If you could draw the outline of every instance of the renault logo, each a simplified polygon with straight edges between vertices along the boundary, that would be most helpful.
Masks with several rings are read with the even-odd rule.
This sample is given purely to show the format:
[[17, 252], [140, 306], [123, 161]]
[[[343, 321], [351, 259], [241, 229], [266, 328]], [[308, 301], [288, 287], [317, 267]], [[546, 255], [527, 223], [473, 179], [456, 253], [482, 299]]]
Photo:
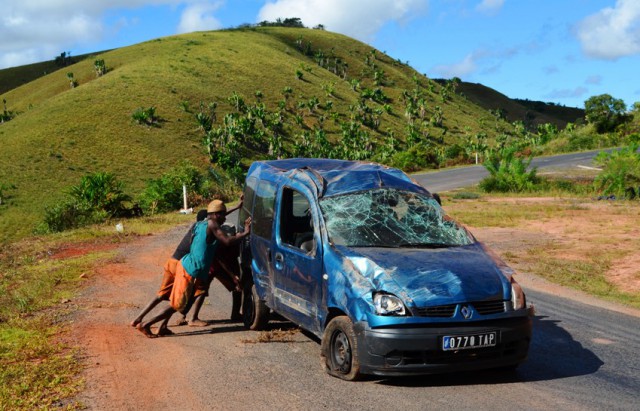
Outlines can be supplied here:
[[472, 315], [472, 310], [467, 306], [462, 306], [461, 310], [460, 311], [464, 318], [466, 319], [470, 319]]

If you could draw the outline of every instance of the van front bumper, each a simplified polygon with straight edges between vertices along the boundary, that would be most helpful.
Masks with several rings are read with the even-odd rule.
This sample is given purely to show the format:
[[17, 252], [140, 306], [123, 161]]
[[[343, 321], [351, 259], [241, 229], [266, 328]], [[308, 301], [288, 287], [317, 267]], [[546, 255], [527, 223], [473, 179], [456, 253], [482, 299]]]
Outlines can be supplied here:
[[[362, 373], [386, 376], [393, 376], [440, 373], [495, 368], [516, 366], [526, 360], [531, 339], [532, 329], [531, 315], [475, 323], [433, 324], [407, 327], [409, 328], [390, 327], [371, 329], [366, 322], [358, 322], [353, 326], [356, 334], [359, 359]], [[497, 342], [495, 346], [482, 348], [463, 349], [455, 351], [443, 351], [442, 346], [442, 336], [481, 334], [493, 331], [497, 332]]]

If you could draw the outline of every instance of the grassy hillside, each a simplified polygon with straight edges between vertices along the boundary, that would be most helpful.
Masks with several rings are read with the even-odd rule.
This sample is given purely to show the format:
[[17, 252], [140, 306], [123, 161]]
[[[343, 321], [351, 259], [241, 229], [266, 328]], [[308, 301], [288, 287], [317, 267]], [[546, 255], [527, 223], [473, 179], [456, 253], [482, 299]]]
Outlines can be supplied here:
[[[256, 103], [256, 91], [269, 111], [277, 111], [283, 88], [290, 87], [293, 91], [283, 115], [283, 137], [286, 149], [303, 133], [317, 130], [321, 121], [328, 139], [333, 142], [341, 138], [341, 124], [349, 120], [360, 101], [362, 90], [380, 88], [388, 100], [388, 111], [381, 111], [382, 104], [368, 100], [366, 104], [379, 111], [379, 128], [366, 130], [378, 146], [392, 136], [403, 142], [408, 124], [404, 114], [406, 96], [419, 87], [424, 97], [423, 137], [445, 144], [460, 142], [479, 132], [485, 132], [491, 138], [511, 127], [467, 99], [446, 91], [411, 68], [351, 38], [321, 30], [274, 28], [250, 29], [195, 33], [159, 39], [95, 55], [106, 62], [108, 71], [104, 76], [96, 77], [92, 59], [87, 59], [37, 79], [1, 95], [7, 102], [7, 108], [19, 115], [0, 126], [0, 183], [11, 185], [9, 205], [0, 208], [0, 242], [30, 234], [41, 219], [45, 208], [63, 200], [67, 189], [86, 174], [101, 171], [112, 172], [125, 183], [126, 191], [136, 197], [149, 178], [157, 178], [184, 159], [204, 169], [209, 161], [195, 116], [201, 104], [217, 103], [217, 125], [221, 124], [224, 115], [235, 110], [228, 99], [234, 92], [250, 103]], [[155, 128], [132, 122], [132, 112], [141, 107], [154, 107], [161, 120]], [[347, 72], [347, 76], [319, 66], [313, 56], [321, 50], [332, 58], [339, 58]], [[264, 146], [242, 148], [246, 166], [253, 159], [266, 156]], [[321, 103], [313, 111], [302, 108], [301, 104], [315, 98]], [[65, 75], [71, 71], [79, 85], [72, 89]], [[442, 124], [431, 126], [428, 119], [437, 114]], [[356, 78], [361, 83], [355, 89], [350, 82]], [[297, 115], [303, 120], [299, 123], [291, 120]], [[327, 99], [333, 102], [328, 110]]]

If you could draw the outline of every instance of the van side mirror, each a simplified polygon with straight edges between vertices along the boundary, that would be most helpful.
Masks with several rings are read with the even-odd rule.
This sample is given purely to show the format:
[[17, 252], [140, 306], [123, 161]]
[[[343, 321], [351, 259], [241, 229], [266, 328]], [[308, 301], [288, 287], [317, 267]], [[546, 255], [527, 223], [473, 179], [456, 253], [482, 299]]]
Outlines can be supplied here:
[[439, 205], [442, 206], [441, 198], [440, 197], [438, 193], [432, 193], [432, 197], [436, 200]]

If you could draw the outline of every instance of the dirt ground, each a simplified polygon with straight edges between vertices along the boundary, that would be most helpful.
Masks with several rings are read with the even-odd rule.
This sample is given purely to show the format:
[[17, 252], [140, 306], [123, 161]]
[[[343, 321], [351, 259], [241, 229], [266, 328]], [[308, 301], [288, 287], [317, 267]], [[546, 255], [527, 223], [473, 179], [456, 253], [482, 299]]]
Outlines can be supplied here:
[[[188, 382], [193, 372], [182, 366], [190, 343], [189, 339], [174, 338], [162, 345], [141, 343], [146, 338], [127, 324], [152, 297], [160, 283], [163, 263], [170, 255], [186, 227], [178, 227], [167, 233], [139, 238], [119, 248], [119, 255], [86, 275], [89, 285], [76, 302], [80, 310], [68, 337], [73, 344], [82, 347], [87, 368], [84, 373], [86, 388], [79, 398], [89, 409], [148, 409], [152, 403], [154, 408], [198, 409], [207, 408], [200, 396], [190, 390]], [[528, 249], [551, 239], [558, 243], [558, 252], [568, 258], [584, 258], [579, 251], [572, 255], [572, 250], [580, 250], [580, 238], [592, 234], [594, 222], [586, 214], [576, 213], [575, 217], [560, 223], [556, 221], [535, 221], [518, 228], [495, 228], [471, 229], [479, 240], [485, 242], [500, 255], [524, 253]], [[572, 298], [637, 316], [639, 311], [602, 301], [548, 282], [529, 274], [517, 265], [519, 281], [525, 289], [532, 288], [556, 294], [563, 293]], [[606, 276], [622, 288], [632, 292], [640, 292], [640, 253], [635, 253], [621, 261], [613, 264]], [[612, 244], [620, 244], [640, 238], [640, 228], [636, 221], [621, 221], [628, 229], [624, 232], [615, 229], [617, 237]], [[237, 333], [232, 337], [236, 340], [225, 347], [231, 356], [242, 356], [244, 350]], [[82, 254], [90, 250], [92, 245], [84, 248], [63, 250], [55, 257], [64, 258]], [[149, 372], [149, 361], [154, 362], [154, 370], [160, 370], [171, 378], [155, 378]], [[223, 324], [233, 330], [240, 329], [239, 325]], [[204, 316], [211, 316], [205, 305]]]
[[[610, 260], [610, 267], [605, 274], [607, 281], [613, 284], [621, 291], [629, 293], [640, 293], [640, 209], [600, 201], [579, 203], [565, 210], [563, 215], [528, 221], [513, 229], [503, 228], [470, 228], [477, 237], [501, 254], [513, 255], [526, 254], [528, 249], [545, 245], [550, 255], [564, 260], [587, 261], [601, 257]], [[552, 198], [537, 198], [498, 199], [490, 200], [511, 203], [515, 206], [534, 203], [559, 203], [565, 201]], [[522, 271], [527, 272], [527, 264], [521, 264]], [[517, 268], [518, 263], [511, 261]]]
[[[76, 344], [83, 348], [87, 367], [84, 375], [86, 390], [78, 399], [91, 409], [132, 409], [131, 403], [138, 403], [141, 409], [147, 409], [149, 404], [158, 404], [157, 397], [174, 389], [169, 378], [154, 378], [151, 384], [144, 358], [149, 357], [149, 353], [139, 352], [152, 347], [140, 343], [139, 339], [144, 337], [127, 324], [147, 302], [153, 298], [153, 292], [142, 292], [147, 289], [142, 283], [153, 283], [159, 286], [164, 262], [172, 253], [182, 230], [174, 231], [165, 234], [140, 238], [123, 246], [119, 251], [118, 256], [86, 276], [90, 285], [76, 303], [81, 307], [71, 337]], [[158, 361], [167, 365], [179, 363], [181, 350], [166, 350]], [[82, 255], [86, 250], [64, 250], [65, 255]], [[178, 369], [172, 372], [176, 377], [185, 382], [185, 375]], [[185, 409], [193, 409], [187, 402]]]

